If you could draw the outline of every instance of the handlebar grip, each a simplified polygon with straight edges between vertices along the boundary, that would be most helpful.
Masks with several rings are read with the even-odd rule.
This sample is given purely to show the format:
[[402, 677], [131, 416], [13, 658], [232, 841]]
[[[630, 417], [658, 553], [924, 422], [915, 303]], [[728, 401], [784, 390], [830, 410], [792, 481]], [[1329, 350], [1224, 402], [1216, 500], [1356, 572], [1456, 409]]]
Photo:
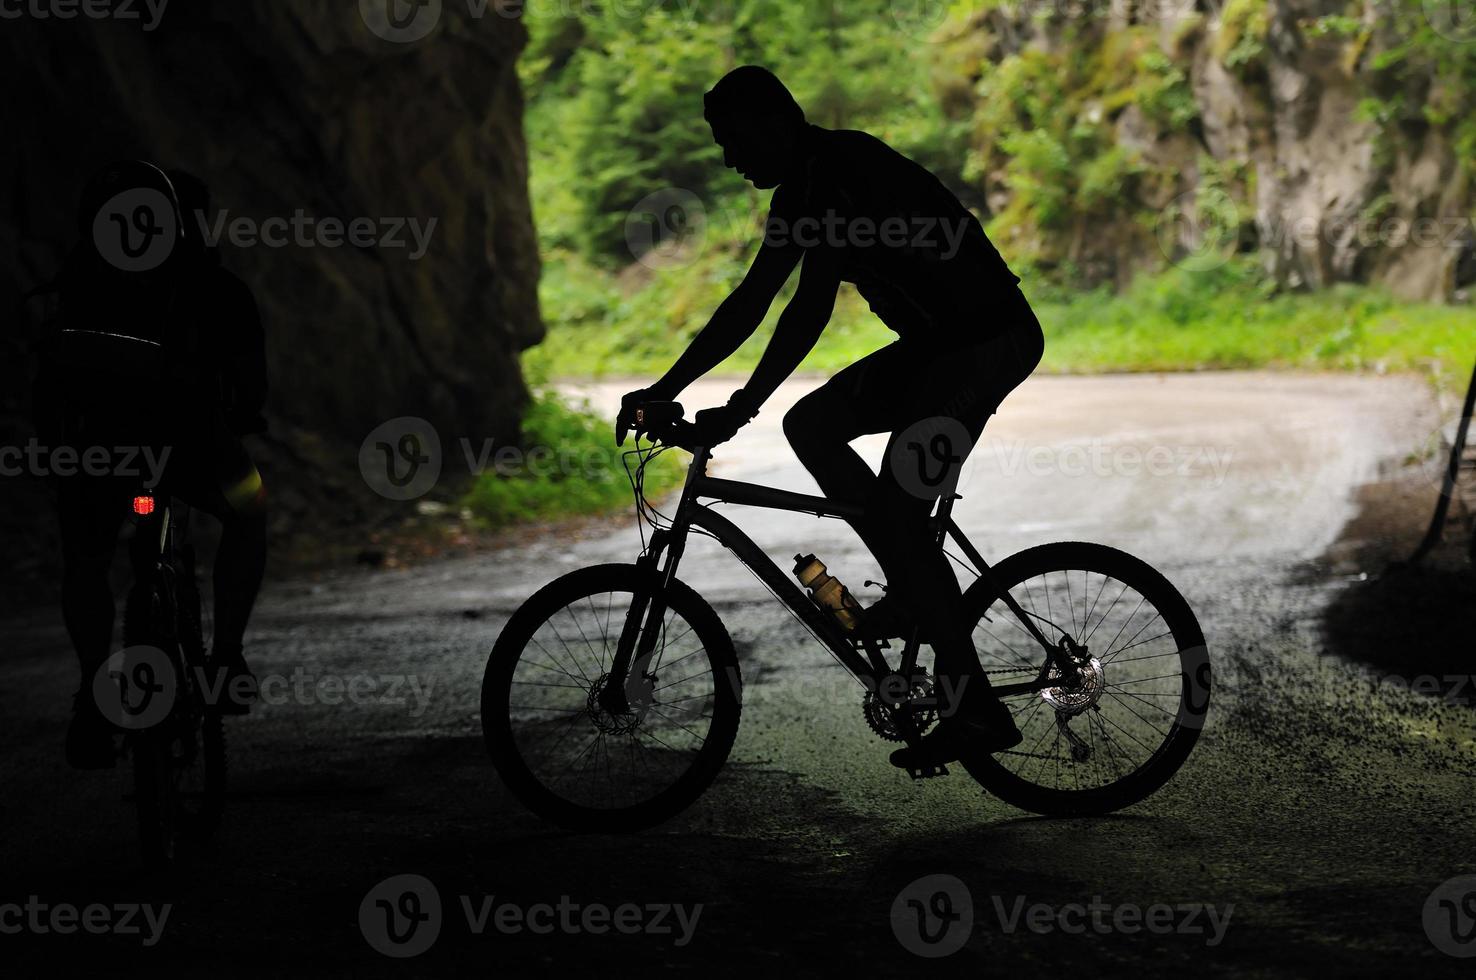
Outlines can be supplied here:
[[673, 423], [682, 420], [684, 413], [684, 408], [680, 403], [673, 401], [657, 401], [644, 403], [636, 407], [634, 415], [635, 421], [638, 428], [648, 430], [653, 426]]

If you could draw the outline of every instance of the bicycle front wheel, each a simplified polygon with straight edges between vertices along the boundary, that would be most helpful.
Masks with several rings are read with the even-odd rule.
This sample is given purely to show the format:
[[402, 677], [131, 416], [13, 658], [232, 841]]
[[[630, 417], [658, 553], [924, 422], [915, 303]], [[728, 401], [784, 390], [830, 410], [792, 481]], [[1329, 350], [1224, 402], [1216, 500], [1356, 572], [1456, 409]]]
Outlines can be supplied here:
[[640, 589], [660, 588], [660, 577], [631, 565], [595, 566], [565, 575], [539, 590], [511, 618], [492, 649], [483, 679], [481, 713], [485, 742], [493, 762], [510, 791], [535, 812], [567, 828], [582, 831], [629, 832], [660, 823], [685, 809], [709, 786], [726, 759], [735, 738], [741, 709], [741, 679], [732, 641], [714, 611], [691, 588], [674, 579], [663, 593], [667, 609], [647, 668], [626, 686], [638, 691], [627, 713], [612, 715], [600, 703], [627, 614]]
[[1035, 547], [1006, 559], [967, 591], [965, 600], [975, 621], [974, 644], [993, 687], [1017, 686], [1038, 676], [1046, 660], [1044, 649], [1002, 600], [1006, 590], [1052, 644], [1068, 643], [1081, 665], [1059, 684], [1025, 692], [1001, 693], [1024, 737], [1013, 750], [961, 759], [965, 767], [990, 793], [1020, 808], [1047, 815], [1107, 813], [1140, 801], [1161, 787], [1183, 764], [1203, 728], [1210, 694], [1210, 665], [1202, 631], [1189, 605], [1169, 581], [1149, 565], [1121, 551], [1097, 544], [1066, 542]]

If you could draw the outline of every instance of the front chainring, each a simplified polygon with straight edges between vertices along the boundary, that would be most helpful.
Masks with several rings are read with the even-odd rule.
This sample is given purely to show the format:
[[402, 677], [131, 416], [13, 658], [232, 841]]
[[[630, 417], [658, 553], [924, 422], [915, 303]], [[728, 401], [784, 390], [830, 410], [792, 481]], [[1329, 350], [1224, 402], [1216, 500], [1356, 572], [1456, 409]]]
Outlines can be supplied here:
[[[900, 742], [905, 741], [893, 719], [893, 709], [886, 704], [874, 690], [868, 690], [863, 698], [862, 711], [867, 724], [878, 736], [887, 741]], [[932, 699], [934, 695], [933, 680], [926, 670], [919, 666], [906, 697], [906, 702], [914, 702], [924, 699]], [[935, 703], [924, 708], [914, 709], [913, 718], [919, 737], [924, 734], [938, 721], [938, 710]]]

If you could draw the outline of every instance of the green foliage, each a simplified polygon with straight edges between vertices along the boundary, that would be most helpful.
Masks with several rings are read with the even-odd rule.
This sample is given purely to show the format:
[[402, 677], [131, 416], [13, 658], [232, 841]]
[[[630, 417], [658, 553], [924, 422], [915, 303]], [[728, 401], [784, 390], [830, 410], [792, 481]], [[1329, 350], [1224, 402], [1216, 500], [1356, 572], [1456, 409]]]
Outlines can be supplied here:
[[1009, 194], [1007, 207], [991, 217], [987, 230], [1001, 242], [1012, 263], [1061, 272], [1068, 257], [1062, 248], [1087, 228], [1134, 217], [1152, 209], [1139, 198], [1147, 179], [1158, 180], [1136, 152], [1117, 141], [1117, 118], [1134, 106], [1152, 126], [1163, 132], [1187, 132], [1199, 117], [1185, 65], [1160, 48], [1156, 30], [1140, 27], [1111, 30], [1088, 20], [1074, 41], [1049, 50], [1028, 47], [991, 63], [974, 65], [979, 75], [974, 94], [974, 143], [966, 175], [974, 179], [1000, 177]]
[[1161, 50], [1151, 49], [1139, 56], [1137, 64], [1139, 82], [1137, 86], [1138, 103], [1149, 117], [1170, 130], [1182, 130], [1200, 115], [1186, 71]]
[[[535, 396], [523, 421], [523, 444], [510, 452], [492, 454], [492, 467], [478, 477], [462, 503], [485, 525], [498, 526], [517, 522], [615, 510], [631, 505], [633, 498], [619, 448], [613, 445], [613, 421], [590, 412], [587, 406], [570, 406], [550, 391]], [[646, 491], [653, 496], [680, 483], [683, 470], [676, 456], [662, 455], [646, 469]]]
[[[1470, 338], [1476, 331], [1476, 310], [1466, 307], [1403, 304], [1377, 289], [1344, 284], [1317, 294], [1277, 292], [1253, 258], [1239, 257], [1215, 268], [1195, 272], [1177, 268], [1138, 278], [1119, 294], [1105, 287], [1087, 291], [1044, 283], [1026, 286], [1048, 337], [1042, 371], [1055, 373], [1272, 367], [1312, 369], [1359, 369], [1418, 370], [1433, 366], [1452, 384], [1460, 372], [1469, 372]], [[651, 377], [665, 370], [681, 345], [681, 329], [654, 330], [644, 318], [604, 320], [598, 329], [555, 324], [547, 342], [527, 355], [538, 360], [540, 371], [554, 377], [614, 374]], [[832, 372], [895, 339], [854, 296], [847, 296], [802, 370]], [[732, 374], [746, 373], [758, 362], [768, 330], [763, 329], [719, 370]], [[731, 258], [710, 256], [698, 275], [707, 275]]]
[[1454, 32], [1439, 32], [1423, 0], [1391, 0], [1382, 20], [1380, 36], [1387, 43], [1368, 60], [1368, 94], [1360, 104], [1360, 115], [1379, 124], [1382, 136], [1377, 158], [1385, 166], [1392, 160], [1394, 142], [1399, 139], [1399, 127], [1435, 126], [1449, 133], [1459, 165], [1467, 176], [1476, 176], [1476, 114], [1470, 110], [1476, 103], [1476, 44]]
[[[1202, 45], [1246, 83], [1264, 84], [1271, 10], [1268, 0], [1225, 0], [1213, 34], [1202, 16], [1188, 17], [1165, 39], [1157, 26], [1109, 25], [1103, 4], [1070, 18], [1039, 8], [1053, 43], [1020, 47], [978, 15], [1005, 0], [955, 2], [949, 20], [912, 23], [904, 15], [934, 7], [886, 0], [654, 0], [610, 3], [527, 6], [531, 45], [520, 67], [527, 88], [532, 190], [544, 261], [541, 297], [551, 336], [524, 359], [537, 377], [662, 371], [742, 276], [755, 248], [766, 199], [724, 168], [701, 115], [701, 93], [737, 63], [764, 63], [784, 78], [816, 123], [871, 131], [933, 170], [978, 211], [1015, 270], [1025, 277], [1050, 335], [1049, 371], [1124, 370], [1273, 365], [1303, 367], [1412, 366], [1426, 355], [1445, 359], [1472, 324], [1470, 311], [1398, 306], [1377, 291], [1343, 286], [1316, 296], [1279, 295], [1243, 257], [1207, 272], [1170, 271], [1141, 278], [1121, 295], [1080, 289], [1072, 244], [1112, 235], [1147, 234], [1183, 176], [1117, 142], [1124, 112], [1141, 112], [1151, 135], [1192, 132], [1199, 114], [1187, 73]], [[1388, 163], [1402, 127], [1438, 126], [1450, 134], [1463, 167], [1476, 167], [1476, 45], [1441, 37], [1424, 15], [1422, 0], [1388, 0], [1387, 17], [1365, 24], [1360, 3], [1298, 25], [1310, 44], [1343, 45], [1344, 64], [1365, 84], [1360, 112], [1386, 134], [1375, 151]], [[705, 231], [688, 243], [687, 261], [665, 269], [633, 264], [623, 236], [626, 215], [642, 197], [671, 186], [697, 193], [706, 212]], [[892, 339], [848, 288], [821, 343], [804, 364], [808, 370], [834, 370]], [[1256, 169], [1201, 155], [1197, 168], [1200, 191], [1223, 192], [1251, 222]], [[752, 368], [789, 293], [783, 292], [758, 333], [725, 365], [729, 372]], [[1005, 201], [996, 212], [984, 208], [985, 190]]]
[[1270, 23], [1269, 0], [1227, 0], [1221, 12], [1220, 27], [1214, 42], [1214, 53], [1228, 69], [1243, 74], [1263, 61], [1265, 53], [1265, 45]]
[[958, 172], [967, 132], [945, 114], [931, 81], [929, 61], [907, 55], [909, 36], [892, 0], [823, 0], [798, 4], [788, 0], [648, 0], [642, 3], [577, 4], [578, 14], [557, 13], [559, 5], [528, 4], [526, 16], [532, 42], [520, 69], [530, 97], [527, 115], [536, 216], [545, 245], [569, 249], [597, 267], [618, 268], [632, 260], [625, 238], [626, 215], [649, 194], [671, 187], [690, 191], [706, 204], [746, 196], [751, 210], [757, 199], [737, 175], [725, 169], [702, 114], [702, 94], [726, 72], [741, 63], [766, 64], [785, 80], [813, 121], [829, 127], [868, 129], [964, 190]]

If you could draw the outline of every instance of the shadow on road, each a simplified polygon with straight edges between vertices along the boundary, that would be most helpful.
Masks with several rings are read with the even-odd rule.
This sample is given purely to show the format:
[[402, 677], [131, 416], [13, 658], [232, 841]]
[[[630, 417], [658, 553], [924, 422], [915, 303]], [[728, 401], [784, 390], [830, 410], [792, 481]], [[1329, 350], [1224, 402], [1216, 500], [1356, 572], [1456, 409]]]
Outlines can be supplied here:
[[1476, 576], [1470, 569], [1412, 568], [1394, 568], [1383, 575], [1351, 586], [1330, 603], [1323, 619], [1327, 638], [1334, 653], [1370, 666], [1389, 679], [1397, 678], [1417, 693], [1436, 696], [1457, 704], [1476, 705], [1476, 656], [1472, 653], [1471, 637], [1476, 634]]

